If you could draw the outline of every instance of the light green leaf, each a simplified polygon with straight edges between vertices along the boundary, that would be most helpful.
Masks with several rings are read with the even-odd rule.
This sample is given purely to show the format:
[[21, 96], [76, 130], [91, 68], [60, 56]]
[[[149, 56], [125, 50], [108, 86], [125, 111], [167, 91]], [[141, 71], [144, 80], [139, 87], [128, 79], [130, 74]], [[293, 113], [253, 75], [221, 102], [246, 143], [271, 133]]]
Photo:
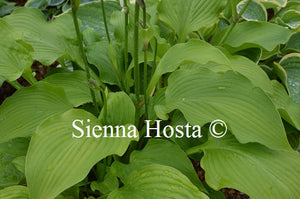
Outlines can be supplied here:
[[13, 81], [21, 76], [25, 68], [30, 67], [33, 61], [31, 55], [30, 48], [24, 44], [21, 40], [21, 35], [11, 26], [5, 21], [1, 17], [0, 22], [0, 47], [1, 45], [0, 52], [0, 72], [1, 80], [7, 79], [8, 80]]
[[210, 137], [209, 141], [202, 145], [197, 147], [198, 151], [204, 151], [204, 156], [201, 161], [201, 165], [205, 171], [205, 177], [207, 182], [212, 188], [217, 190], [226, 187], [234, 188], [249, 195], [251, 199], [268, 199], [297, 198], [300, 193], [299, 185], [300, 171], [300, 155], [293, 151], [273, 151], [261, 145], [252, 143], [242, 145], [232, 136], [227, 136], [227, 135], [221, 139], [217, 139]]
[[114, 85], [118, 85], [120, 84], [117, 73], [111, 60], [109, 56], [109, 46], [108, 42], [104, 41], [100, 42], [96, 42], [92, 44], [87, 47], [87, 58], [89, 62], [90, 63], [96, 66], [99, 72], [100, 79], [104, 82], [107, 83]]
[[300, 11], [289, 10], [291, 11], [287, 11], [282, 17], [281, 20], [287, 25], [291, 28], [294, 29], [298, 28], [300, 25]]
[[198, 190], [189, 180], [189, 179], [177, 170], [171, 167], [162, 165], [153, 164], [151, 165], [143, 166], [138, 169], [130, 174], [126, 180], [123, 187], [113, 192], [109, 195], [108, 199], [133, 199], [131, 198], [140, 199], [166, 198], [187, 199], [209, 199], [206, 195]]
[[12, 162], [14, 158], [12, 156], [5, 153], [1, 153], [0, 151], [0, 187], [5, 187], [18, 184], [21, 180], [25, 177], [24, 174], [17, 170], [17, 169], [13, 164]]
[[[83, 110], [71, 110], [61, 114], [56, 115], [48, 119], [43, 123], [39, 127], [36, 134], [32, 137], [27, 156], [26, 165], [26, 175], [31, 199], [52, 199], [57, 196], [61, 192], [84, 179], [92, 167], [99, 161], [107, 156], [114, 154], [123, 156], [131, 140], [137, 140], [137, 138], [122, 137], [118, 138], [102, 137], [98, 138], [90, 137], [86, 137], [87, 132], [83, 137], [79, 138], [72, 137], [73, 132], [77, 134], [72, 126], [73, 120], [83, 120], [83, 125], [77, 125], [77, 127], [84, 129], [86, 125], [90, 125], [92, 129], [96, 125], [100, 125], [99, 121], [91, 114]], [[96, 135], [100, 135], [98, 131]]]
[[25, 162], [26, 156], [22, 156], [15, 158], [12, 162], [15, 167], [24, 174], [25, 174]]
[[44, 120], [50, 116], [57, 113], [61, 113], [66, 111], [72, 108], [72, 105], [68, 101], [62, 88], [50, 86], [49, 84], [40, 82], [31, 87], [22, 88], [16, 92], [9, 98], [0, 106], [0, 143], [5, 142], [11, 139], [19, 137], [25, 137], [30, 136], [35, 133], [37, 126]]
[[90, 91], [87, 80], [86, 73], [83, 71], [73, 71], [75, 72], [70, 72], [58, 73], [48, 76], [47, 78], [42, 81], [44, 81], [54, 86], [63, 87], [67, 97], [74, 107], [87, 103], [92, 102]]
[[19, 186], [14, 186], [8, 187], [4, 189], [0, 190], [0, 198], [3, 199], [29, 199], [28, 191], [27, 187], [17, 185]]
[[268, 8], [284, 7], [286, 6], [287, 2], [287, 0], [258, 0], [261, 2]]
[[272, 81], [274, 91], [271, 96], [272, 99], [277, 108], [280, 113], [282, 118], [284, 119], [293, 126], [299, 130], [300, 130], [300, 105], [295, 103], [288, 95], [286, 92], [285, 88], [279, 83], [276, 81]]
[[300, 54], [300, 32], [296, 32], [296, 33], [292, 35], [287, 44], [286, 48], [287, 50], [291, 50], [297, 52], [299, 52]]
[[[267, 22], [263, 22], [247, 21], [249, 22], [238, 23], [232, 31], [224, 42], [225, 47], [232, 52], [236, 52], [244, 49], [251, 48], [262, 48], [268, 51], [272, 51], [277, 45], [286, 43], [291, 35], [291, 31], [279, 25], [273, 24]], [[212, 41], [212, 44], [217, 44], [221, 39], [226, 31], [228, 31], [228, 28], [226, 28], [216, 34]]]
[[34, 49], [33, 58], [38, 61], [45, 65], [50, 65], [59, 58], [64, 58], [69, 59], [76, 62], [82, 67], [82, 61], [77, 44], [77, 39], [73, 22], [72, 17], [68, 15], [60, 17], [55, 20], [51, 22], [47, 22], [45, 17], [43, 13], [39, 10], [35, 8], [22, 7], [22, 8], [17, 9], [10, 15], [4, 18], [6, 22], [12, 26], [18, 31], [22, 32], [24, 35], [24, 41], [29, 44], [33, 46]]
[[97, 190], [104, 194], [108, 194], [115, 190], [119, 188], [119, 181], [117, 177], [118, 176], [113, 175], [109, 169], [107, 173], [105, 176], [103, 181], [102, 182], [94, 181], [92, 182], [90, 186], [91, 186], [91, 190], [93, 191]]
[[[285, 150], [291, 150], [287, 140], [282, 122], [280, 116], [272, 102], [260, 88], [255, 88], [248, 79], [241, 75], [230, 71], [223, 73], [216, 73], [204, 68], [190, 70], [180, 70], [173, 73], [169, 78], [166, 93], [165, 105], [163, 107], [165, 113], [171, 112], [175, 109], [179, 109], [184, 115], [187, 120], [193, 125], [203, 125], [217, 119], [221, 119], [227, 123], [228, 127], [241, 143], [256, 142], [260, 143], [272, 149]], [[166, 115], [159, 115], [161, 118], [166, 119]], [[264, 120], [259, 119], [264, 117]]]
[[149, 84], [147, 91], [148, 96], [152, 92], [156, 84], [161, 76], [166, 73], [174, 71], [181, 65], [192, 63], [196, 63], [205, 64], [210, 62], [214, 62], [220, 64], [227, 65], [230, 69], [230, 62], [222, 52], [218, 49], [212, 46], [206, 42], [199, 40], [191, 40], [186, 43], [182, 44], [178, 44], [169, 49], [162, 59], [158, 65], [156, 70]]
[[293, 54], [289, 54], [282, 58], [282, 59], [279, 63], [285, 70], [287, 74], [287, 86], [289, 90], [291, 98], [297, 103], [300, 104], [300, 53], [291, 53]]
[[176, 3], [172, 0], [164, 0], [159, 2], [158, 9], [158, 15], [159, 19], [176, 33], [178, 37], [178, 42], [184, 42], [186, 39], [188, 34], [194, 31], [198, 31], [201, 28], [206, 28], [211, 27], [218, 22], [218, 17], [221, 12], [225, 7], [228, 1], [224, 0], [212, 0], [208, 1], [204, 0], [200, 0], [196, 1], [192, 0], [177, 0]]
[[[242, 15], [242, 17], [248, 21], [267, 21], [267, 12], [265, 8], [262, 3], [259, 2], [255, 0], [251, 0], [249, 4], [246, 9]], [[245, 5], [247, 1], [248, 0], [242, 0], [237, 6], [237, 13], [240, 13], [243, 8]]]
[[99, 117], [101, 123], [105, 124], [114, 125], [119, 125], [124, 124], [122, 125], [131, 124], [135, 124], [135, 107], [131, 99], [126, 93], [122, 92], [117, 92], [113, 93], [113, 92], [108, 94], [107, 101], [107, 114], [105, 119], [105, 114], [103, 109]]
[[[107, 40], [102, 11], [101, 2], [99, 1], [97, 2], [92, 2], [84, 4], [80, 6], [77, 12], [78, 18], [80, 19], [81, 23], [81, 29], [82, 31], [88, 28], [91, 28], [97, 32], [101, 38]], [[104, 1], [105, 12], [108, 23], [113, 12], [117, 10], [121, 10], [120, 6], [117, 2], [108, 0], [110, 1]], [[114, 28], [109, 22], [108, 24], [108, 28], [112, 38], [113, 35], [114, 29]], [[67, 10], [69, 11], [65, 12], [67, 15], [71, 15], [71, 10]]]
[[145, 147], [142, 151], [135, 151], [131, 154], [130, 159], [130, 164], [126, 165], [119, 162], [115, 162], [112, 166], [112, 172], [119, 176], [122, 181], [125, 182], [130, 174], [137, 169], [143, 166], [147, 165], [156, 164], [168, 166], [172, 167], [176, 169], [186, 176], [196, 186], [203, 191], [206, 191], [199, 179], [193, 168], [193, 166], [182, 149], [174, 143], [166, 140], [150, 139]]

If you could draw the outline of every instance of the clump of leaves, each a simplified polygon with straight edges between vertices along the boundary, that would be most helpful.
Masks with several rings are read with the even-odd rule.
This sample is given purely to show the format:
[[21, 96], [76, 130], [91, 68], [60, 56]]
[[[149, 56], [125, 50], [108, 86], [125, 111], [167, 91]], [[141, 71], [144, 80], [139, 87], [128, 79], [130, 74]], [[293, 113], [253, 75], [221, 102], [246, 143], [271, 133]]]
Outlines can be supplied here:
[[[238, 189], [255, 199], [274, 198], [297, 198], [300, 194], [299, 184], [300, 172], [299, 140], [300, 120], [300, 26], [300, 2], [296, 0], [209, 0], [177, 0], [175, 4], [173, 0], [104, 1], [81, 4], [80, 0], [75, 0], [70, 2], [72, 8], [48, 22], [40, 9], [27, 7], [15, 9], [12, 14], [0, 19], [0, 82], [6, 81], [19, 89], [0, 106], [0, 198], [28, 198], [32, 199], [75, 198], [150, 198], [204, 199], [211, 198], [225, 198], [218, 190], [226, 187]], [[80, 139], [72, 138], [73, 120], [82, 120], [89, 128], [96, 125], [136, 125], [139, 137], [95, 138], [84, 135]], [[151, 120], [154, 129], [154, 120], [161, 120], [162, 127], [189, 124], [202, 126], [203, 139], [172, 137], [168, 139], [146, 138], [146, 120]], [[37, 82], [31, 69], [34, 60], [48, 66], [57, 61], [60, 67], [50, 72], [44, 80]], [[207, 126], [215, 119], [221, 119], [227, 123], [229, 131], [225, 137], [217, 139], [209, 134]], [[189, 158], [200, 160], [205, 173], [206, 182], [200, 182]], [[32, 85], [24, 88], [16, 81], [21, 76]]]

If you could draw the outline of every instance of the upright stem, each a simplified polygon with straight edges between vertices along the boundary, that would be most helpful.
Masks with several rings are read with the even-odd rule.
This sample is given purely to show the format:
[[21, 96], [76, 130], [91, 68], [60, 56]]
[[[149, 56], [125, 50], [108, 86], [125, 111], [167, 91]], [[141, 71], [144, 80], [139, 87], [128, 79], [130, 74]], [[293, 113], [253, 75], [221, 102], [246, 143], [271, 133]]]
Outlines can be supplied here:
[[139, 38], [139, 5], [137, 1], [135, 4], [135, 14], [134, 39], [134, 55], [133, 53], [134, 59], [134, 75], [135, 87], [135, 91], [137, 102], [139, 102], [140, 98], [140, 77], [139, 60], [138, 50]]
[[233, 12], [233, 23], [226, 32], [224, 36], [222, 38], [218, 44], [218, 45], [222, 45], [225, 42], [229, 35], [232, 31], [233, 29], [236, 25], [243, 14], [251, 1], [252, 0], [248, 0], [241, 11], [235, 19], [234, 15], [235, 15]]
[[124, 56], [125, 68], [124, 66], [125, 70], [123, 71], [127, 72], [128, 68], [128, 28], [129, 20], [129, 16], [128, 14], [129, 10], [127, 6], [127, 0], [124, 0], [124, 6], [123, 10], [124, 8], [125, 20], [125, 34], [124, 38], [125, 42], [124, 47]]
[[[80, 31], [79, 26], [77, 15], [77, 8], [74, 7], [76, 6], [72, 6], [72, 15], [75, 28], [76, 32], [77, 38], [79, 45], [80, 54], [82, 58], [84, 65], [86, 73], [87, 80], [88, 82], [91, 76], [90, 73], [90, 71], [87, 60], [86, 55], [84, 50], [83, 45], [82, 39]], [[93, 103], [97, 111], [98, 112], [99, 112], [99, 108], [97, 103], [96, 100], [95, 94], [92, 88], [90, 88], [91, 98], [92, 96]], [[74, 3], [73, 0], [72, 1], [72, 3]]]
[[[147, 120], [148, 116], [148, 97], [146, 93], [147, 91], [148, 81], [147, 77], [148, 73], [148, 61], [147, 56], [148, 46], [148, 42], [144, 42], [144, 81], [143, 88], [144, 86], [143, 92], [144, 90], [145, 109], [145, 115]], [[143, 29], [147, 29], [147, 20], [146, 16], [147, 16], [146, 10], [146, 6], [144, 2], [142, 9], [143, 7]]]
[[158, 43], [156, 38], [154, 36], [155, 45], [154, 54], [154, 58], [153, 63], [154, 61], [153, 65], [151, 75], [153, 75], [155, 70], [156, 70], [156, 66], [157, 56]]
[[105, 9], [104, 4], [104, 0], [101, 0], [101, 4], [103, 17], [105, 27], [107, 38], [110, 44], [111, 41], [108, 29], [108, 27], [106, 19]]

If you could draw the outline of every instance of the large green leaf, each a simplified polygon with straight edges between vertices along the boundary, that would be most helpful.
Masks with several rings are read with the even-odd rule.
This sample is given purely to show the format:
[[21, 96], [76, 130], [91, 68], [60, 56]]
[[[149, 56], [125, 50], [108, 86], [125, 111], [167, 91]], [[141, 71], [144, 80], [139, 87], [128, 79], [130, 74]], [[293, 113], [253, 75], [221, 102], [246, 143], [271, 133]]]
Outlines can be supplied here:
[[11, 139], [19, 137], [26, 137], [34, 134], [37, 127], [41, 122], [50, 116], [57, 113], [61, 113], [72, 108], [72, 105], [68, 101], [62, 88], [50, 86], [49, 84], [40, 82], [31, 87], [23, 88], [19, 90], [15, 93], [10, 98], [6, 99], [0, 107], [0, 143], [5, 142]]
[[18, 31], [24, 33], [24, 41], [29, 44], [33, 46], [34, 49], [33, 58], [38, 61], [45, 65], [50, 65], [59, 58], [65, 58], [70, 59], [76, 62], [80, 65], [82, 65], [82, 61], [77, 44], [77, 40], [74, 26], [73, 21], [71, 16], [67, 15], [60, 17], [55, 20], [51, 22], [47, 22], [45, 17], [43, 13], [38, 9], [34, 8], [23, 7], [15, 10], [12, 14], [4, 18], [6, 22], [12, 26]]
[[189, 152], [204, 151], [204, 156], [200, 163], [205, 172], [205, 177], [208, 184], [213, 188], [217, 190], [226, 187], [234, 188], [247, 194], [253, 199], [278, 199], [287, 198], [291, 199], [298, 198], [300, 194], [299, 184], [300, 172], [300, 156], [297, 152], [291, 151], [274, 151], [255, 143], [241, 144], [231, 135], [226, 136], [221, 139], [210, 138], [206, 143], [193, 149]]
[[158, 65], [156, 70], [149, 84], [148, 90], [146, 91], [150, 94], [161, 76], [166, 73], [174, 71], [181, 65], [192, 63], [196, 63], [205, 64], [210, 62], [214, 62], [220, 64], [227, 65], [230, 69], [230, 62], [222, 52], [218, 49], [212, 46], [206, 42], [199, 40], [191, 40], [186, 43], [182, 44], [178, 44], [169, 49], [162, 59]]
[[0, 152], [0, 187], [8, 187], [6, 186], [16, 185], [25, 177], [24, 174], [17, 170], [17, 168], [13, 165], [12, 160], [13, 162], [14, 157], [8, 154]]
[[48, 119], [38, 127], [36, 134], [32, 138], [28, 151], [26, 163], [26, 175], [31, 199], [52, 199], [57, 196], [61, 192], [84, 179], [92, 167], [99, 161], [107, 156], [114, 154], [123, 156], [131, 140], [137, 140], [137, 138], [122, 137], [118, 138], [102, 137], [98, 138], [90, 137], [86, 137], [87, 132], [83, 137], [79, 138], [72, 137], [75, 129], [72, 126], [74, 120], [83, 120], [83, 125], [76, 125], [84, 130], [86, 125], [94, 126], [100, 124], [97, 118], [91, 114], [83, 110], [71, 110], [61, 114], [56, 115]]
[[206, 195], [198, 190], [189, 180], [189, 179], [177, 170], [171, 167], [162, 165], [153, 164], [144, 166], [131, 173], [125, 182], [123, 187], [113, 192], [109, 195], [108, 199], [147, 199], [151, 199], [156, 198], [160, 199], [164, 198], [189, 199], [209, 199]]
[[57, 73], [47, 77], [47, 78], [42, 81], [44, 81], [49, 83], [55, 86], [63, 87], [66, 94], [66, 96], [71, 103], [72, 103], [74, 107], [76, 107], [85, 103], [92, 102], [92, 100], [88, 83], [86, 75], [87, 74], [83, 71], [75, 71], [73, 72], [69, 72]]
[[[267, 22], [263, 22], [247, 21], [248, 22], [239, 23], [236, 25], [227, 38], [224, 42], [225, 47], [232, 52], [236, 52], [244, 49], [251, 48], [263, 48], [264, 50], [271, 51], [280, 44], [286, 43], [291, 35], [291, 31], [279, 25], [273, 24]], [[216, 34], [212, 41], [212, 44], [218, 44], [221, 39], [224, 35], [228, 28], [226, 28]]]
[[227, 0], [209, 0], [211, 1], [201, 0], [196, 1], [192, 0], [177, 0], [174, 3], [174, 0], [164, 0], [159, 2], [158, 9], [158, 15], [160, 20], [168, 26], [174, 31], [175, 31], [178, 37], [178, 42], [184, 42], [188, 34], [194, 31], [198, 31], [200, 28], [204, 28], [211, 27], [218, 21], [218, 17], [221, 12], [225, 7], [227, 3]]
[[[99, 1], [97, 2], [93, 2], [84, 4], [80, 6], [77, 12], [78, 18], [80, 19], [81, 23], [81, 27], [82, 31], [88, 28], [91, 28], [95, 30], [99, 35], [102, 39], [107, 39], [106, 34], [103, 17], [102, 10], [101, 2]], [[121, 10], [120, 3], [119, 5], [116, 1], [112, 1], [108, 0], [110, 1], [104, 1], [105, 12], [107, 20], [107, 22], [109, 22], [109, 20], [113, 11], [120, 10]], [[111, 35], [113, 37], [113, 33], [114, 27], [109, 23], [108, 24], [108, 28]], [[71, 10], [70, 10], [66, 12], [67, 15], [71, 15]], [[60, 18], [61, 16], [57, 17]]]
[[285, 70], [287, 74], [287, 86], [289, 90], [291, 98], [297, 103], [300, 104], [300, 53], [293, 53], [288, 55], [287, 55], [284, 57], [282, 59], [279, 63]]
[[23, 186], [13, 186], [0, 190], [0, 198], [3, 199], [29, 199], [28, 191], [27, 187]]
[[204, 68], [195, 69], [193, 70], [180, 70], [175, 72], [170, 76], [166, 93], [165, 105], [156, 107], [157, 112], [162, 119], [168, 118], [163, 113], [168, 113], [175, 109], [179, 109], [190, 123], [194, 125], [203, 125], [216, 119], [220, 119], [226, 122], [229, 128], [241, 143], [256, 142], [260, 143], [272, 149], [287, 150], [291, 150], [287, 140], [282, 122], [280, 116], [272, 102], [260, 88], [255, 88], [248, 79], [241, 75], [230, 71], [223, 73], [216, 73]]
[[141, 151], [135, 151], [131, 154], [130, 159], [130, 164], [126, 165], [118, 162], [115, 162], [112, 167], [112, 170], [124, 183], [128, 177], [132, 172], [141, 167], [147, 165], [156, 164], [168, 166], [175, 168], [187, 177], [188, 177], [191, 182], [198, 187], [203, 191], [205, 191], [203, 186], [195, 172], [191, 163], [182, 149], [174, 143], [166, 140], [150, 139], [145, 148]]
[[296, 104], [288, 95], [284, 87], [278, 82], [274, 80], [272, 83], [273, 85], [274, 90], [271, 96], [272, 99], [277, 108], [280, 113], [282, 118], [284, 119], [292, 125], [299, 130], [300, 130], [300, 104]]
[[0, 47], [1, 45], [0, 52], [0, 75], [6, 79], [11, 81], [15, 80], [20, 77], [24, 70], [26, 68], [31, 66], [33, 60], [32, 59], [30, 49], [25, 43], [21, 41], [22, 37], [15, 29], [2, 19], [0, 19]]

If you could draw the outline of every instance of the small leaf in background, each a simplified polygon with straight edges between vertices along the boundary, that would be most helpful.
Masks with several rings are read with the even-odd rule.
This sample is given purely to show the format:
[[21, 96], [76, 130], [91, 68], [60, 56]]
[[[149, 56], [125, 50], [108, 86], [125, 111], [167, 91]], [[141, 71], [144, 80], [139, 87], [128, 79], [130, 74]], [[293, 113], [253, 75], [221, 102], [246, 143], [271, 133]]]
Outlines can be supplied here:
[[[253, 48], [262, 48], [268, 51], [272, 51], [277, 45], [286, 43], [291, 35], [291, 31], [281, 26], [274, 24], [263, 22], [248, 21], [246, 22], [238, 23], [232, 31], [224, 42], [224, 46], [231, 52], [236, 52], [244, 49]], [[219, 32], [213, 37], [212, 44], [217, 44], [221, 39], [228, 28], [226, 28]]]
[[14, 158], [10, 155], [5, 153], [0, 152], [0, 187], [6, 187], [14, 185], [16, 185], [25, 177], [23, 173], [18, 170], [17, 169], [12, 162]]
[[62, 88], [50, 86], [48, 83], [40, 82], [31, 87], [22, 88], [16, 92], [3, 103], [0, 107], [0, 143], [9, 141], [11, 139], [22, 137], [26, 137], [30, 136], [34, 134], [36, 129], [43, 120], [47, 119], [51, 115], [64, 112], [72, 108], [72, 106], [69, 101], [68, 101]]
[[101, 193], [104, 194], [108, 194], [115, 190], [119, 188], [119, 181], [117, 177], [118, 176], [113, 175], [109, 169], [105, 176], [103, 181], [102, 182], [94, 181], [92, 182], [90, 186], [91, 186], [91, 190], [95, 192], [95, 190], [97, 190]]
[[178, 41], [181, 43], [186, 41], [188, 34], [194, 31], [198, 31], [200, 28], [209, 27], [213, 26], [219, 20], [218, 16], [225, 7], [228, 1], [224, 0], [212, 0], [208, 1], [204, 0], [196, 0], [198, 1], [190, 0], [176, 0], [176, 4], [173, 0], [164, 0], [159, 2], [158, 9], [158, 15], [159, 19], [176, 33], [178, 37]]
[[299, 11], [289, 10], [291, 11], [287, 11], [281, 18], [281, 19], [284, 23], [285, 24], [289, 27], [293, 29], [297, 29], [300, 25], [300, 11]]
[[292, 35], [287, 43], [286, 48], [288, 51], [292, 51], [300, 53], [300, 32], [297, 32]]
[[0, 198], [3, 199], [29, 199], [28, 191], [27, 187], [23, 186], [18, 185], [14, 186], [8, 187], [7, 188], [0, 190]]
[[[192, 70], [178, 70], [171, 75], [168, 80], [168, 86], [166, 92], [166, 98], [164, 107], [166, 114], [176, 109], [180, 110], [188, 121], [193, 125], [198, 125], [202, 126], [217, 119], [221, 119], [227, 123], [228, 127], [241, 143], [257, 142], [266, 146], [272, 149], [277, 149], [290, 151], [291, 149], [288, 143], [280, 116], [272, 102], [266, 94], [260, 89], [254, 87], [248, 79], [241, 75], [230, 71], [223, 73], [216, 73], [206, 68], [196, 68]], [[166, 119], [164, 115], [160, 115], [161, 119]], [[259, 119], [264, 117], [264, 120]]]
[[16, 158], [12, 161], [12, 162], [15, 167], [24, 174], [25, 174], [25, 162], [26, 156], [20, 156]]
[[292, 53], [283, 57], [279, 63], [285, 70], [287, 74], [287, 86], [291, 97], [294, 101], [296, 103], [300, 104], [300, 54], [298, 53]]
[[9, 140], [9, 141], [4, 143], [0, 143], [0, 152], [6, 153], [14, 157], [23, 156], [25, 156], [26, 155], [30, 140], [29, 138], [17, 138], [15, 139]]
[[104, 158], [112, 154], [123, 155], [131, 141], [138, 139], [136, 138], [122, 137], [116, 138], [103, 137], [97, 138], [84, 136], [80, 138], [72, 138], [72, 133], [75, 129], [71, 126], [74, 120], [83, 120], [83, 126], [89, 125], [91, 129], [96, 125], [100, 125], [99, 120], [89, 113], [83, 110], [71, 110], [62, 114], [58, 114], [48, 119], [41, 124], [37, 130], [37, 133], [32, 137], [27, 156], [26, 163], [26, 175], [31, 199], [52, 199], [66, 189], [79, 182], [84, 179], [95, 164]]
[[16, 29], [1, 18], [0, 21], [0, 47], [1, 45], [0, 52], [0, 76], [10, 81], [14, 81], [21, 76], [25, 68], [30, 67], [33, 61], [31, 54], [32, 49], [27, 45], [21, 41], [21, 33], [16, 31]]
[[287, 3], [287, 0], [258, 0], [266, 6], [266, 8], [272, 8], [281, 7], [285, 7]]
[[132, 172], [141, 167], [147, 165], [155, 164], [168, 166], [173, 167], [189, 178], [190, 181], [202, 191], [206, 191], [196, 174], [190, 161], [184, 152], [180, 147], [173, 143], [167, 140], [150, 139], [145, 147], [142, 151], [136, 151], [131, 154], [130, 159], [130, 163], [127, 165], [119, 162], [115, 162], [112, 166], [112, 172], [117, 175], [121, 179], [124, 184], [128, 177]]
[[108, 199], [124, 199], [141, 198], [145, 199], [164, 198], [189, 199], [209, 199], [204, 193], [200, 192], [196, 186], [192, 184], [188, 178], [180, 172], [174, 168], [167, 166], [155, 164], [143, 166], [132, 172], [125, 181], [123, 187], [113, 192], [109, 195]]
[[14, 5], [17, 3], [13, 2], [9, 2], [4, 0], [0, 0], [0, 17], [2, 17], [9, 14], [15, 9], [18, 8]]
[[198, 147], [199, 151], [204, 151], [204, 156], [200, 163], [205, 172], [205, 177], [208, 185], [217, 190], [226, 187], [234, 188], [249, 195], [251, 199], [267, 199], [298, 198], [300, 194], [299, 184], [300, 172], [300, 155], [294, 151], [289, 151], [271, 150], [265, 147], [255, 143], [241, 144], [231, 135], [227, 135], [221, 139], [216, 139], [211, 136], [208, 142]]
[[[251, 0], [249, 4], [246, 9], [242, 15], [242, 17], [248, 21], [267, 21], [267, 12], [265, 8], [262, 3], [259, 2], [255, 0]], [[240, 13], [243, 8], [248, 0], [242, 0], [237, 6], [237, 13]]]
[[274, 92], [272, 93], [271, 98], [273, 101], [276, 107], [280, 113], [282, 118], [299, 130], [300, 130], [300, 105], [295, 103], [288, 95], [284, 87], [278, 82], [274, 80], [272, 82]]

